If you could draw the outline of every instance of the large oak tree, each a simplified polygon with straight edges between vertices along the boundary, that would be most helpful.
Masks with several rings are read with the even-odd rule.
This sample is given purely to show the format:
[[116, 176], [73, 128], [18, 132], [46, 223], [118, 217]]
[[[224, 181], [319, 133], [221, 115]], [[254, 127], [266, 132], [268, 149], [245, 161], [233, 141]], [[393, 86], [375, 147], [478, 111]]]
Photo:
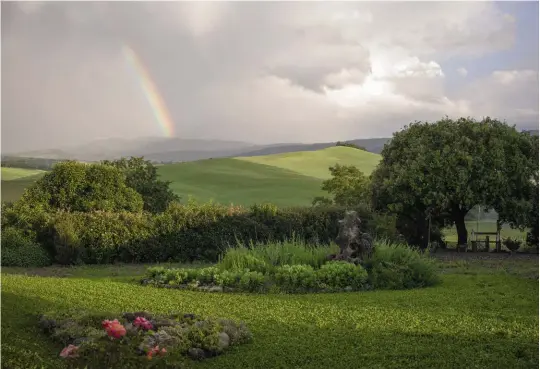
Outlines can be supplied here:
[[420, 224], [420, 228], [426, 228], [425, 219], [429, 214], [436, 223], [455, 224], [460, 245], [467, 243], [466, 214], [476, 205], [492, 208], [505, 215], [506, 219], [515, 218], [519, 224], [517, 213], [530, 212], [533, 181], [538, 172], [538, 140], [500, 121], [488, 118], [478, 121], [471, 118], [462, 118], [455, 120], [445, 118], [434, 123], [415, 122], [396, 133], [382, 151], [382, 159], [372, 176], [374, 206], [381, 210], [391, 210], [410, 223]]

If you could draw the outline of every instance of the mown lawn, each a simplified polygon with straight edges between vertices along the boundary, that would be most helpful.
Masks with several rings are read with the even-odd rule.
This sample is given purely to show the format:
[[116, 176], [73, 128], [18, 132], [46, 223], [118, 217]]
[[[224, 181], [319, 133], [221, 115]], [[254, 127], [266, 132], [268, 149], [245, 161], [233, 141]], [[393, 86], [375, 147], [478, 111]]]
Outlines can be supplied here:
[[27, 270], [2, 268], [2, 368], [61, 368], [62, 362], [57, 357], [61, 347], [49, 344], [36, 327], [37, 317], [42, 311], [72, 308], [112, 312], [143, 310], [166, 312], [172, 310], [244, 320], [254, 333], [254, 343], [234, 348], [223, 356], [192, 364], [194, 368], [420, 368], [538, 368], [538, 258], [504, 257], [492, 260], [442, 260], [443, 283], [438, 287], [405, 291], [385, 291], [331, 294], [284, 295], [214, 294], [142, 287], [133, 282], [145, 269], [139, 266], [110, 267], [50, 268]]

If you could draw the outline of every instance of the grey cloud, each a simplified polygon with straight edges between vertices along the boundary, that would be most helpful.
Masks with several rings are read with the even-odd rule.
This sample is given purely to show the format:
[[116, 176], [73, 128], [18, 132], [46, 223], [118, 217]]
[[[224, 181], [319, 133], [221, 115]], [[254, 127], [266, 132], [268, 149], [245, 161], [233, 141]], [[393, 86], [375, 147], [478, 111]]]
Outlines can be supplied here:
[[122, 45], [129, 45], [138, 54], [166, 102], [174, 121], [177, 135], [181, 137], [234, 139], [255, 142], [297, 142], [388, 135], [411, 119], [425, 119], [461, 109], [461, 105], [446, 101], [443, 78], [431, 79], [418, 76], [404, 78], [384, 77], [393, 87], [393, 95], [375, 97], [352, 108], [346, 108], [328, 99], [322, 86], [336, 89], [365, 82], [377, 60], [392, 65], [405, 58], [416, 57], [425, 62], [460, 55], [476, 55], [506, 47], [513, 39], [513, 25], [491, 3], [419, 3], [257, 2], [205, 3], [144, 2], [45, 2], [37, 7], [21, 3], [2, 3], [2, 145], [4, 151], [64, 146], [103, 137], [157, 136], [161, 133], [137, 80], [121, 53]]

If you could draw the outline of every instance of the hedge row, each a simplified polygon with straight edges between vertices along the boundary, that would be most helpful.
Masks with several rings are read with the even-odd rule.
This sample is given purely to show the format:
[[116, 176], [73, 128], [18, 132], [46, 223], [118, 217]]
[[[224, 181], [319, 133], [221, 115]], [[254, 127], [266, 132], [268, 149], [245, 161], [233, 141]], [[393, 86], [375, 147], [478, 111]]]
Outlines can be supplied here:
[[[104, 212], [67, 212], [45, 213], [35, 209], [12, 207], [4, 208], [2, 214], [2, 226], [15, 228], [37, 241], [49, 254], [52, 260], [61, 264], [104, 264], [118, 262], [145, 262], [190, 261], [200, 260], [214, 262], [227, 247], [241, 243], [278, 241], [298, 237], [312, 244], [324, 244], [334, 240], [338, 232], [338, 220], [343, 217], [345, 209], [337, 207], [279, 209], [272, 205], [258, 205], [247, 208], [220, 205], [211, 203], [199, 205], [191, 203], [187, 205], [173, 204], [165, 212], [158, 214], [120, 212], [116, 213]], [[356, 208], [362, 221], [362, 231], [371, 233], [374, 237], [396, 238], [395, 226], [391, 218], [375, 214], [364, 208]], [[9, 239], [1, 247], [10, 248]]]

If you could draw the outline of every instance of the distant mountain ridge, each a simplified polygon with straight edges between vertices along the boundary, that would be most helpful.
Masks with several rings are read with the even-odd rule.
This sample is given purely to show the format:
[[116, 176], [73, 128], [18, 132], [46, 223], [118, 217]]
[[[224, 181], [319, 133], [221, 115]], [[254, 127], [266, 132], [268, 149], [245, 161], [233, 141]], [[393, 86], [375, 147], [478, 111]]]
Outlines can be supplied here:
[[[260, 145], [237, 141], [229, 141], [194, 139], [164, 138], [151, 137], [140, 139], [128, 139], [114, 138], [98, 140], [87, 144], [58, 149], [40, 150], [2, 155], [3, 160], [7, 158], [34, 158], [60, 160], [98, 161], [108, 159], [116, 159], [121, 157], [142, 156], [149, 160], [165, 163], [176, 162], [186, 162], [214, 158], [256, 156], [304, 151], [313, 151], [335, 146], [337, 142], [315, 143], [283, 143]], [[373, 138], [344, 141], [364, 147], [368, 151], [379, 154], [389, 138]]]

